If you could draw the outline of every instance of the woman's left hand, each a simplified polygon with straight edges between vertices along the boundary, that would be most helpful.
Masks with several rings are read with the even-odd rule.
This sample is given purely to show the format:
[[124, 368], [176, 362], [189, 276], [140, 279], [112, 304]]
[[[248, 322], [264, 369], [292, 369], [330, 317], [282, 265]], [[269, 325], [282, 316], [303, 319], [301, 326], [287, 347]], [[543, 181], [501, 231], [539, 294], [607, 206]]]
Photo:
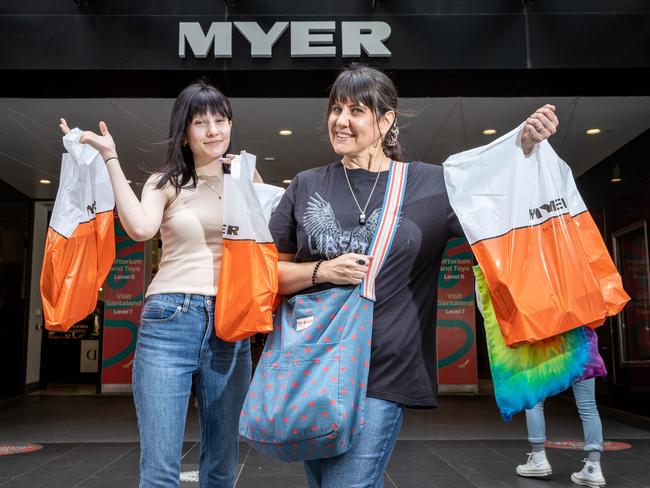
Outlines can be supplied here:
[[[226, 164], [228, 165], [232, 163], [232, 162], [237, 156], [238, 155], [234, 154], [229, 153], [224, 155], [220, 158], [222, 163]], [[242, 150], [241, 153], [242, 153], [246, 152]]]
[[[221, 159], [222, 163], [227, 164], [225, 165], [230, 165], [234, 159], [238, 156], [237, 155], [228, 153], [230, 154], [223, 155]], [[263, 183], [263, 180], [256, 168], [253, 179], [254, 183]], [[245, 150], [241, 150], [240, 155], [245, 153], [246, 151]]]
[[534, 145], [552, 136], [556, 131], [559, 124], [558, 118], [555, 114], [555, 105], [547, 104], [534, 112], [526, 121], [521, 138], [521, 143], [524, 154], [528, 155], [533, 150]]

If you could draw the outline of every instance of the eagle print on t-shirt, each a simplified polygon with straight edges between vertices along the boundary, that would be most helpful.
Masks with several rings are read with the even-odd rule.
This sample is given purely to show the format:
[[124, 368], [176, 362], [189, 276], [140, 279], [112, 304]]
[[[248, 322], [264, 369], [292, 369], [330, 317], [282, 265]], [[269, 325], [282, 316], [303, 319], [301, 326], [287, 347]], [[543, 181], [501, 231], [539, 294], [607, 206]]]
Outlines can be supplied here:
[[368, 217], [365, 225], [359, 225], [350, 231], [342, 229], [341, 225], [334, 212], [330, 203], [323, 198], [317, 191], [314, 196], [309, 197], [303, 216], [303, 226], [308, 239], [311, 254], [317, 254], [326, 259], [331, 259], [347, 253], [367, 254], [377, 227], [380, 216], [380, 208], [376, 208]]

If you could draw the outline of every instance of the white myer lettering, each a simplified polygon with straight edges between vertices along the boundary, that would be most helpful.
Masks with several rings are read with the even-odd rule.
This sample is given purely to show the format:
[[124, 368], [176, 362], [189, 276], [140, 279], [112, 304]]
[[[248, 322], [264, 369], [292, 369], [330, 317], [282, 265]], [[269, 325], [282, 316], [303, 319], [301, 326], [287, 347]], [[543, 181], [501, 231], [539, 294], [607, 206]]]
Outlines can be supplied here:
[[333, 34], [336, 30], [335, 21], [326, 21], [322, 22], [291, 22], [291, 57], [336, 57], [336, 46], [333, 45]]
[[361, 56], [361, 48], [370, 57], [390, 57], [391, 53], [382, 42], [388, 39], [391, 33], [391, 28], [386, 22], [342, 22], [342, 57], [357, 57]]
[[235, 26], [251, 45], [251, 57], [268, 58], [272, 57], [272, 48], [276, 42], [285, 31], [290, 23], [286, 22], [276, 22], [266, 34], [256, 22], [234, 22]]
[[[215, 58], [232, 58], [232, 30], [233, 22], [212, 22], [206, 34], [199, 22], [179, 22], [179, 35], [178, 56], [183, 59], [187, 56], [186, 48], [189, 47], [190, 54], [199, 59], [207, 58], [211, 49]], [[341, 22], [341, 45], [343, 57], [360, 57], [362, 50], [370, 57], [391, 57], [391, 51], [383, 44], [391, 35], [391, 27], [385, 22], [375, 21], [365, 22]], [[291, 47], [290, 54], [292, 58], [303, 57], [337, 57], [337, 47], [334, 42], [334, 34], [336, 30], [336, 21], [317, 21], [311, 22], [295, 21], [290, 23]], [[234, 22], [235, 27], [251, 46], [250, 56], [254, 58], [270, 58], [275, 44], [289, 27], [289, 22], [276, 22], [266, 34], [257, 22]]]
[[232, 57], [232, 22], [213, 22], [210, 27], [207, 34], [204, 34], [203, 30], [198, 22], [179, 22], [179, 50], [178, 54], [181, 59], [186, 57], [185, 47], [187, 42], [195, 58], [206, 58], [211, 46], [214, 46], [214, 58], [228, 58]]

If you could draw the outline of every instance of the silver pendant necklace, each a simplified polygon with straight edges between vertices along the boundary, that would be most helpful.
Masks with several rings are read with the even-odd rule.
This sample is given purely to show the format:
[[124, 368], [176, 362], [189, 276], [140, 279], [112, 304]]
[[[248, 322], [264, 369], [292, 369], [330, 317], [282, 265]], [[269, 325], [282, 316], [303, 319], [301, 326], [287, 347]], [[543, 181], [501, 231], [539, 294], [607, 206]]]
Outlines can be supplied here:
[[377, 184], [381, 172], [378, 170], [375, 181], [368, 198], [362, 210], [352, 188], [347, 172], [347, 169], [344, 163], [340, 161], [343, 166], [346, 179], [349, 188], [356, 205], [359, 211], [359, 225], [366, 225], [366, 210], [368, 206]]
[[[218, 195], [218, 197], [221, 201], [222, 197], [222, 196], [220, 192], [214, 187], [209, 182], [206, 177], [208, 175], [202, 175], [198, 177], [204, 181], [204, 185], [213, 192]], [[203, 178], [200, 177], [203, 176]]]

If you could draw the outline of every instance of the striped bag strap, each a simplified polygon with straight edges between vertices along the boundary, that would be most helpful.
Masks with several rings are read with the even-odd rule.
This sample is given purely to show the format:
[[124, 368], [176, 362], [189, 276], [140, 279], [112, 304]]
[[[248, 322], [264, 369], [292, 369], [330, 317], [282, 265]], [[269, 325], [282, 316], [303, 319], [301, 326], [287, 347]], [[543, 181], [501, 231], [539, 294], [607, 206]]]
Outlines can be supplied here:
[[381, 215], [378, 226], [371, 245], [369, 255], [374, 257], [367, 274], [361, 286], [361, 295], [370, 300], [375, 301], [375, 282], [379, 272], [388, 255], [397, 229], [405, 192], [408, 170], [408, 164], [391, 161], [386, 191], [384, 197]]

